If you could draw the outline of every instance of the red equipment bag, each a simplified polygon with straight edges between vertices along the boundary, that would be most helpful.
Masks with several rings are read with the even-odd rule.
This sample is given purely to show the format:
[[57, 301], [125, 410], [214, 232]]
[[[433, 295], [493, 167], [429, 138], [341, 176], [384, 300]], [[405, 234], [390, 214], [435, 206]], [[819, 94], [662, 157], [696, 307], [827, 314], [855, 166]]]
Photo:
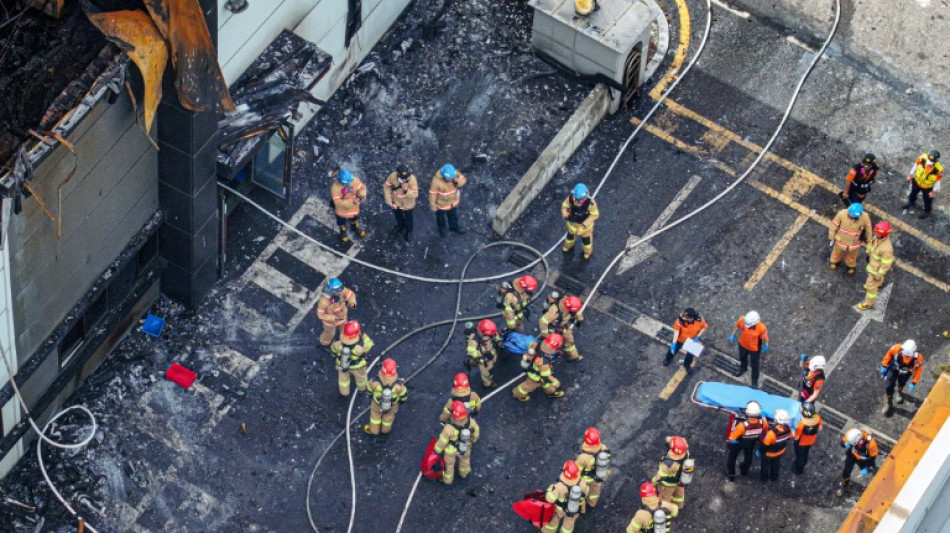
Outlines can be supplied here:
[[551, 521], [555, 513], [555, 509], [554, 504], [547, 502], [544, 498], [544, 492], [540, 490], [536, 490], [535, 492], [526, 494], [522, 500], [515, 502], [512, 506], [513, 511], [521, 517], [529, 521], [536, 527], [540, 528], [547, 524]]
[[189, 369], [175, 362], [166, 370], [165, 377], [171, 381], [187, 389], [193, 384], [196, 379], [196, 373]]
[[439, 454], [435, 453], [434, 448], [438, 439], [434, 436], [425, 450], [420, 466], [422, 475], [428, 479], [433, 480], [440, 478], [445, 467], [444, 459]]

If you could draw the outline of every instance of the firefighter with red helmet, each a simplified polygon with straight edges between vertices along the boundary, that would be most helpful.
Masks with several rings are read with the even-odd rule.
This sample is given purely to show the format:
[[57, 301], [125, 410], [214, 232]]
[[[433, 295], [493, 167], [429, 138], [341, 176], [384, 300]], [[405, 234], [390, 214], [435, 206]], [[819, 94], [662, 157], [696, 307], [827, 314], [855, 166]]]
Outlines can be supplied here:
[[345, 323], [341, 337], [330, 345], [330, 349], [335, 358], [335, 367], [338, 372], [338, 384], [340, 395], [345, 397], [350, 395], [351, 377], [355, 379], [357, 389], [362, 392], [366, 390], [367, 382], [367, 375], [366, 370], [367, 364], [366, 357], [374, 344], [371, 338], [362, 331], [360, 323], [354, 319]]
[[497, 347], [500, 341], [500, 336], [496, 325], [491, 319], [482, 319], [477, 326], [466, 322], [464, 332], [467, 341], [466, 348], [467, 354], [466, 367], [470, 369], [473, 365], [478, 367], [483, 387], [492, 388], [498, 386], [494, 383], [492, 371], [497, 355]]
[[556, 305], [551, 305], [540, 319], [539, 326], [542, 337], [552, 333], [560, 333], [564, 339], [564, 345], [563, 350], [567, 361], [579, 361], [583, 359], [576, 347], [573, 333], [574, 327], [580, 327], [584, 320], [581, 310], [583, 306], [582, 301], [577, 296], [567, 295]]
[[450, 397], [447, 401], [439, 418], [440, 422], [444, 424], [450, 419], [452, 412], [452, 408], [455, 401], [461, 401], [467, 408], [470, 416], [475, 417], [481, 407], [481, 401], [479, 395], [471, 390], [469, 378], [467, 374], [463, 373], [459, 373], [455, 375]]
[[642, 504], [642, 508], [636, 512], [626, 529], [626, 533], [631, 533], [650, 532], [655, 531], [655, 523], [661, 520], [668, 526], [671, 520], [678, 516], [679, 509], [677, 506], [661, 500], [653, 483], [649, 482], [644, 482], [640, 488], [640, 495]]
[[604, 481], [609, 473], [610, 452], [607, 446], [602, 443], [600, 431], [593, 427], [589, 427], [585, 432], [581, 446], [581, 452], [575, 461], [581, 470], [583, 479], [589, 487], [589, 491], [586, 501], [590, 508], [596, 507]]
[[457, 463], [459, 477], [466, 478], [471, 470], [471, 452], [472, 448], [479, 437], [479, 426], [469, 414], [468, 410], [463, 402], [455, 400], [452, 405], [449, 423], [445, 423], [434, 448], [434, 453], [442, 455], [445, 465], [441, 479], [444, 484], [450, 485], [454, 482], [455, 468]]
[[689, 456], [687, 440], [679, 436], [670, 436], [665, 438], [668, 446], [667, 454], [660, 461], [657, 474], [653, 477], [653, 483], [658, 486], [660, 499], [665, 502], [670, 503], [681, 509], [685, 506], [685, 486], [691, 482], [695, 464]]
[[883, 284], [885, 275], [893, 265], [895, 259], [893, 246], [889, 236], [891, 232], [891, 225], [886, 221], [880, 221], [874, 226], [872, 239], [866, 244], [866, 251], [868, 260], [866, 268], [868, 277], [863, 287], [866, 291], [865, 300], [856, 306], [860, 310], [874, 309], [878, 296], [878, 291]]
[[526, 371], [527, 379], [516, 387], [513, 391], [513, 396], [520, 401], [526, 402], [530, 400], [530, 393], [540, 387], [548, 397], [559, 398], [564, 396], [564, 391], [558, 389], [561, 384], [559, 380], [553, 376], [553, 363], [560, 352], [564, 341], [562, 336], [557, 333], [549, 333], [541, 343], [533, 343], [522, 359], [522, 366]]
[[364, 426], [364, 431], [369, 435], [389, 434], [400, 403], [404, 403], [407, 398], [407, 390], [402, 380], [398, 379], [397, 366], [395, 360], [388, 358], [383, 361], [378, 376], [378, 380], [374, 379], [369, 382], [369, 391], [372, 397], [370, 408], [370, 423]]
[[517, 278], [511, 283], [505, 282], [498, 288], [501, 296], [500, 306], [503, 311], [502, 316], [506, 324], [506, 329], [520, 332], [523, 331], [523, 322], [529, 310], [528, 305], [533, 294], [538, 289], [538, 281], [534, 276], [526, 275]]
[[581, 471], [575, 461], [567, 460], [564, 465], [558, 480], [546, 489], [544, 499], [555, 506], [554, 514], [550, 521], [541, 529], [544, 533], [572, 533], [577, 517], [585, 511], [585, 498], [589, 492], [589, 487], [581, 477]]
[[339, 278], [330, 278], [321, 288], [321, 294], [316, 305], [316, 313], [323, 326], [323, 330], [319, 338], [321, 346], [329, 346], [347, 321], [348, 315], [348, 310], [356, 307], [357, 303], [355, 292], [345, 287]]

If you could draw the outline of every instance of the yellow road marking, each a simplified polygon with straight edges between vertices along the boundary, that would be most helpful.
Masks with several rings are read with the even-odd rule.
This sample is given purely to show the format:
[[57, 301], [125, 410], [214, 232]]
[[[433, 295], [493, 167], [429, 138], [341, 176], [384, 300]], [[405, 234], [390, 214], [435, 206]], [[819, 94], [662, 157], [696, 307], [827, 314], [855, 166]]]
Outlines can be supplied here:
[[805, 214], [800, 214], [773, 248], [746, 283], [744, 285], [744, 290], [751, 291], [764, 276], [789, 244], [809, 219], [809, 216]]
[[680, 366], [676, 373], [672, 377], [667, 384], [659, 394], [659, 398], [666, 401], [678, 387], [685, 378], [687, 373], [684, 367]]
[[679, 44], [671, 65], [666, 74], [649, 93], [650, 97], [654, 99], [659, 99], [662, 95], [666, 88], [678, 75], [682, 67], [685, 60], [689, 45], [690, 37], [690, 17], [687, 5], [685, 0], [675, 0], [678, 8], [680, 24], [679, 33]]

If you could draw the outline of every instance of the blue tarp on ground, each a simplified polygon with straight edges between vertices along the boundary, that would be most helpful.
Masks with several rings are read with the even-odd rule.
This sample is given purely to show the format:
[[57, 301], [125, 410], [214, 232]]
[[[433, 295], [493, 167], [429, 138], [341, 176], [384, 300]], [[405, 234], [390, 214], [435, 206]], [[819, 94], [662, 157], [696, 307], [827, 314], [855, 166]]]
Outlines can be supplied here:
[[769, 418], [774, 418], [775, 409], [784, 409], [788, 412], [793, 429], [801, 419], [800, 404], [794, 399], [770, 394], [754, 388], [738, 385], [714, 382], [699, 382], [693, 394], [693, 400], [702, 405], [724, 409], [738, 414], [743, 410], [749, 401], [755, 401], [760, 404], [764, 415]]

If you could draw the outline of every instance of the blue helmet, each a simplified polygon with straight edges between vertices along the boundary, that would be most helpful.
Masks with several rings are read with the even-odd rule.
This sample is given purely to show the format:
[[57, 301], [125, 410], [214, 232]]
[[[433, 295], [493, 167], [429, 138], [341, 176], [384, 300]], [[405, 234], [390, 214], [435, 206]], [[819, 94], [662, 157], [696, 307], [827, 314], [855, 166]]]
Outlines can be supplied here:
[[583, 200], [589, 197], [589, 191], [586, 185], [582, 183], [578, 183], [573, 189], [572, 194], [575, 200]]
[[343, 283], [337, 278], [330, 278], [327, 283], [327, 286], [330, 291], [335, 294], [342, 292], [343, 288]]
[[451, 164], [445, 164], [440, 170], [440, 175], [445, 179], [454, 179], [457, 175], [457, 171], [455, 167]]
[[342, 185], [346, 186], [351, 184], [353, 180], [353, 176], [351, 172], [345, 169], [341, 169], [338, 174], [338, 180]]
[[852, 203], [848, 209], [848, 213], [849, 217], [854, 218], [860, 218], [864, 211], [863, 207], [861, 203]]

